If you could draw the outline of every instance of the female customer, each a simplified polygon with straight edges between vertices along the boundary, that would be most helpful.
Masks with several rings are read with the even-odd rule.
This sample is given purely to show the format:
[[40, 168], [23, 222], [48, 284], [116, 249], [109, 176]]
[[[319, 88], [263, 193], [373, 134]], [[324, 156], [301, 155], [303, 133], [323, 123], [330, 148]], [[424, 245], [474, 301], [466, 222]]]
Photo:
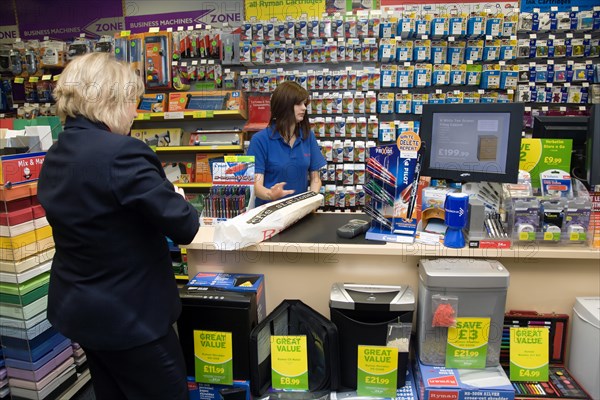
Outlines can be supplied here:
[[53, 230], [56, 252], [52, 263], [48, 302], [48, 319], [59, 332], [80, 344], [86, 353], [97, 400], [146, 399], [187, 399], [186, 374], [181, 347], [172, 326], [180, 314], [181, 306], [165, 235], [177, 243], [190, 243], [199, 228], [198, 214], [166, 178], [160, 163], [154, 152], [143, 142], [127, 136], [136, 113], [137, 99], [143, 91], [143, 84], [134, 71], [105, 53], [92, 53], [73, 59], [61, 74], [54, 92], [58, 113], [64, 121], [64, 130], [47, 153], [39, 179], [38, 196]]

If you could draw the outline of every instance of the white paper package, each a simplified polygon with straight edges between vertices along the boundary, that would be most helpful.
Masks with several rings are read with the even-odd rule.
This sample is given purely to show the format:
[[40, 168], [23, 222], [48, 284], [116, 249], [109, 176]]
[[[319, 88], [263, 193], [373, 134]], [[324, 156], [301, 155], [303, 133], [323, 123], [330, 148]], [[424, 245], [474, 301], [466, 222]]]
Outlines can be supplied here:
[[323, 195], [311, 191], [265, 204], [215, 226], [214, 241], [215, 245], [221, 250], [237, 250], [257, 244], [272, 237], [295, 223], [308, 214], [316, 210], [321, 204], [323, 200]]

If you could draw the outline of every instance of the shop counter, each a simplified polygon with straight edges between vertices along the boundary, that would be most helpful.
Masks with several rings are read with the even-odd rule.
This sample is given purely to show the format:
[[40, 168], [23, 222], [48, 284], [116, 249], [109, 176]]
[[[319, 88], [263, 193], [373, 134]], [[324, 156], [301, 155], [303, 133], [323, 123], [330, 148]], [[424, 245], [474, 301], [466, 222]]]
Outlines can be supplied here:
[[351, 239], [337, 238], [336, 229], [348, 221], [362, 215], [343, 213], [313, 213], [267, 241], [235, 251], [221, 251], [221, 246], [213, 241], [214, 227], [201, 227], [193, 242], [186, 246], [188, 254], [188, 273], [190, 277], [200, 272], [219, 272], [260, 273], [265, 275], [267, 312], [272, 311], [283, 299], [299, 299], [329, 318], [329, 295], [332, 282], [346, 282], [380, 284], [409, 284], [416, 292], [418, 287], [417, 261], [421, 258], [451, 257], [459, 258], [461, 262], [469, 262], [469, 258], [486, 258], [499, 260], [511, 272], [506, 309], [531, 310], [571, 314], [576, 296], [600, 296], [600, 252], [587, 247], [543, 246], [537, 244], [517, 245], [510, 249], [454, 249], [433, 245], [388, 243], [364, 240], [364, 236]]

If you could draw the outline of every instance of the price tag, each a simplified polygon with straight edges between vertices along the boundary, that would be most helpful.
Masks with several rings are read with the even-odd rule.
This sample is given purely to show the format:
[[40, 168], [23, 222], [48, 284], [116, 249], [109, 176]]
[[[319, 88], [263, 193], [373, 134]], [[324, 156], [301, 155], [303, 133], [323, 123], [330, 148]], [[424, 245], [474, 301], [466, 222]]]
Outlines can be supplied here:
[[535, 240], [535, 232], [519, 232], [519, 240], [522, 241], [530, 241]]
[[232, 332], [204, 331], [193, 331], [194, 341], [195, 377], [197, 382], [213, 384], [218, 384], [231, 385], [233, 382]]
[[121, 31], [120, 34], [121, 37], [127, 37], [131, 35], [131, 31], [129, 30], [123, 30], [125, 31]]
[[60, 74], [58, 75], [54, 75], [53, 77], [53, 81], [58, 81], [60, 76]]
[[175, 119], [183, 119], [184, 117], [184, 112], [180, 111], [176, 112], [165, 112], [164, 115], [164, 119], [170, 119], [168, 120]]
[[24, 82], [24, 78], [22, 77], [15, 77], [14, 79], [14, 83], [19, 84], [23, 84]]
[[572, 241], [585, 241], [587, 237], [586, 233], [582, 232], [572, 232], [569, 237], [569, 240]]
[[379, 346], [370, 346], [358, 345], [357, 380], [357, 394], [360, 396], [368, 396], [390, 398], [396, 398], [397, 375], [398, 363], [398, 348]]
[[549, 328], [543, 327], [538, 328], [524, 327], [510, 327], [510, 381], [529, 381], [544, 382], [548, 381], [549, 349]]
[[463, 318], [456, 318], [456, 326], [448, 328], [448, 341], [446, 349], [446, 360], [445, 364], [446, 368], [459, 368], [480, 369], [485, 368], [486, 362], [490, 323], [490, 318]]
[[194, 111], [193, 114], [193, 118], [196, 119], [207, 118], [207, 111]]
[[42, 77], [42, 81], [48, 81], [52, 79], [52, 75], [48, 75], [50, 74], [47, 75], [43, 75]]
[[274, 389], [303, 390], [308, 390], [308, 366], [306, 336], [271, 336], [271, 354], [272, 376], [272, 386]]
[[31, 76], [28, 81], [31, 83], [35, 83], [39, 81], [39, 77], [35, 76]]

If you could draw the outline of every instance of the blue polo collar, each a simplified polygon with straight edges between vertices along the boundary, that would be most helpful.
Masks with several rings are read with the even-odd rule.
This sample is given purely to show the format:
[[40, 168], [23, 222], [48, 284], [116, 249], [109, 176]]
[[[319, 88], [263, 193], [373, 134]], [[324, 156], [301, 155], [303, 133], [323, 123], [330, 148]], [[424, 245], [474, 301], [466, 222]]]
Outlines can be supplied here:
[[[275, 130], [273, 125], [269, 125], [266, 129], [267, 129], [268, 136], [270, 140], [278, 140], [284, 143], [285, 145], [285, 142], [281, 134], [277, 133]], [[297, 142], [298, 143], [303, 141], [303, 137], [302, 130], [300, 130], [300, 132], [299, 137], [297, 137], [293, 147], [295, 147]]]

